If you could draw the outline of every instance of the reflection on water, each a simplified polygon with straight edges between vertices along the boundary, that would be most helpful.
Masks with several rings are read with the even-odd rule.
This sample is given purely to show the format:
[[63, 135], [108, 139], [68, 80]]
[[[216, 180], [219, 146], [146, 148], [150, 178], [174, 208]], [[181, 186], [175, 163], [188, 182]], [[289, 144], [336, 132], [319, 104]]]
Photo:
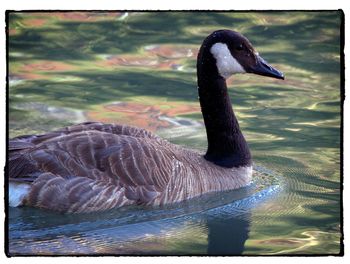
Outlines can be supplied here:
[[30, 208], [12, 208], [9, 212], [9, 249], [12, 254], [241, 254], [249, 255], [266, 254], [337, 254], [340, 250], [340, 106], [340, 12], [229, 12], [217, 13], [200, 12], [128, 13], [107, 12], [27, 13], [10, 13], [9, 18], [9, 136], [38, 133], [89, 120], [130, 124], [149, 129], [174, 143], [201, 150], [206, 149], [206, 137], [197, 97], [195, 66], [199, 46], [205, 36], [218, 28], [230, 28], [241, 32], [247, 36], [259, 52], [273, 65], [285, 73], [287, 79], [283, 81], [248, 75], [238, 75], [228, 80], [229, 92], [242, 129], [251, 148], [257, 171], [252, 186], [238, 191], [214, 195], [166, 208], [125, 208], [97, 214], [81, 215], [60, 215]]
[[254, 182], [248, 187], [215, 195], [211, 194], [182, 203], [163, 207], [126, 207], [96, 214], [85, 214], [65, 215], [29, 208], [11, 208], [9, 213], [10, 219], [10, 250], [13, 255], [30, 254], [50, 255], [55, 254], [168, 254], [191, 254], [234, 255], [243, 253], [245, 243], [249, 235], [251, 209], [265, 201], [277, 195], [280, 188], [275, 184], [276, 178], [263, 172], [258, 172], [256, 174], [270, 178], [263, 186], [258, 182]]

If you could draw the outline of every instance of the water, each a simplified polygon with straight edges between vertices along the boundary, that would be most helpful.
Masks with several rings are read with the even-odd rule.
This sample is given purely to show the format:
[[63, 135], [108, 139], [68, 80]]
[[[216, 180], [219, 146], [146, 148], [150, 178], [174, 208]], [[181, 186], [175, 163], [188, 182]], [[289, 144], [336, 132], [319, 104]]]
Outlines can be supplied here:
[[340, 182], [340, 43], [340, 14], [336, 12], [244, 12], [208, 13], [204, 12], [132, 13], [11, 13], [9, 19], [9, 136], [43, 132], [64, 126], [89, 120], [123, 123], [146, 128], [175, 143], [201, 150], [206, 149], [206, 138], [197, 98], [195, 66], [197, 51], [204, 37], [214, 30], [221, 28], [235, 29], [247, 36], [262, 56], [274, 66], [285, 73], [285, 81], [249, 75], [238, 75], [231, 78], [228, 83], [234, 108], [253, 154], [256, 172], [252, 184], [240, 190], [207, 196], [165, 208], [129, 207], [96, 214], [64, 215], [31, 208], [9, 208], [9, 250], [12, 255], [126, 254], [211, 254], [240, 255], [301, 254], [337, 254], [340, 250], [341, 233]]

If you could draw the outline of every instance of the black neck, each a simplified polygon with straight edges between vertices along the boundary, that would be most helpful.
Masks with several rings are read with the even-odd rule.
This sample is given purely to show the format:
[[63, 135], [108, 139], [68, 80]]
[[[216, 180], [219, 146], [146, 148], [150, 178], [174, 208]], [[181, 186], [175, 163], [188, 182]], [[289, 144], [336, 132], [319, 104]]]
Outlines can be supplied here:
[[198, 86], [198, 90], [200, 103], [207, 133], [208, 147], [205, 157], [208, 160], [220, 166], [227, 167], [233, 167], [246, 166], [251, 164], [251, 157], [249, 149], [244, 137], [241, 131], [236, 117], [233, 111], [225, 80], [218, 73], [215, 60], [209, 51], [202, 46], [198, 58], [197, 68]]

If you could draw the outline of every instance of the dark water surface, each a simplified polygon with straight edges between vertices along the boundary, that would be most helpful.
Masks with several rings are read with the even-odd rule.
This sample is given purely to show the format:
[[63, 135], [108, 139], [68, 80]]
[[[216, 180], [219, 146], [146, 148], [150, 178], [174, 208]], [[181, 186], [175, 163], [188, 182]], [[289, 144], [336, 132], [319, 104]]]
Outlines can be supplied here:
[[175, 143], [201, 150], [206, 149], [206, 137], [197, 97], [195, 64], [197, 51], [203, 39], [214, 30], [227, 28], [239, 31], [248, 37], [260, 54], [274, 66], [285, 73], [285, 81], [250, 75], [237, 75], [229, 79], [228, 86], [234, 108], [253, 154], [256, 173], [250, 186], [239, 190], [212, 195], [164, 208], [131, 207], [91, 214], [63, 215], [31, 208], [9, 208], [9, 250], [12, 255], [29, 254], [237, 254], [251, 255], [272, 254], [337, 254], [340, 250], [341, 231], [340, 220], [340, 108], [340, 13], [335, 12], [245, 12], [208, 13], [204, 12], [120, 13], [10, 13], [9, 20], [9, 136], [43, 132], [88, 120], [131, 124], [146, 128]]

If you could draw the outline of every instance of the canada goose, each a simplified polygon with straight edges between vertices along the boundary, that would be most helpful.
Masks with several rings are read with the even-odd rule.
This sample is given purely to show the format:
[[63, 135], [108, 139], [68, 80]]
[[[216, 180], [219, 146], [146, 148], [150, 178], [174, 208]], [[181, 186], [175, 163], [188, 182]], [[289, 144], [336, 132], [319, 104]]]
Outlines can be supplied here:
[[251, 73], [283, 79], [285, 75], [267, 64], [258, 54], [247, 39], [239, 33], [228, 30], [218, 30], [209, 35], [204, 41], [199, 51], [197, 62], [198, 94], [207, 134], [208, 147], [205, 155], [173, 144], [144, 129], [116, 124], [104, 124], [96, 122], [89, 122], [71, 126], [42, 135], [27, 135], [14, 138], [9, 141], [8, 173], [9, 177], [9, 205], [14, 207], [24, 205], [64, 212], [91, 212], [134, 204], [160, 205], [182, 201], [210, 192], [236, 189], [246, 185], [250, 182], [252, 174], [252, 165], [251, 154], [232, 108], [226, 85], [226, 79], [235, 73]]

